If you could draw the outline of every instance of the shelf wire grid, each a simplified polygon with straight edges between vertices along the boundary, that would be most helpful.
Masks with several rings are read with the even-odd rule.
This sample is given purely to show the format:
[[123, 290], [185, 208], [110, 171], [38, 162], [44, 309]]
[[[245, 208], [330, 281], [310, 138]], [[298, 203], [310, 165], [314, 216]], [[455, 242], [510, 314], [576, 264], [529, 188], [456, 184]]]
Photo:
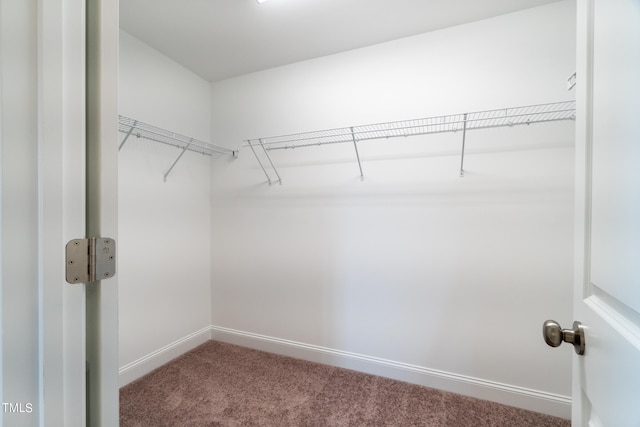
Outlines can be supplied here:
[[575, 116], [575, 101], [565, 101], [561, 102], [498, 109], [417, 119], [381, 123], [314, 131], [255, 139], [245, 140], [245, 146], [260, 145], [266, 150], [276, 150], [341, 143], [352, 143], [356, 141], [413, 136], [438, 133], [463, 131], [464, 127], [468, 130], [508, 126], [526, 125], [530, 124], [566, 120], [573, 120]]
[[126, 135], [120, 146], [121, 149], [128, 137], [133, 136], [146, 139], [178, 148], [183, 150], [195, 152], [214, 157], [218, 157], [228, 155], [236, 156], [236, 151], [177, 133], [173, 132], [124, 116], [119, 116], [119, 131]]

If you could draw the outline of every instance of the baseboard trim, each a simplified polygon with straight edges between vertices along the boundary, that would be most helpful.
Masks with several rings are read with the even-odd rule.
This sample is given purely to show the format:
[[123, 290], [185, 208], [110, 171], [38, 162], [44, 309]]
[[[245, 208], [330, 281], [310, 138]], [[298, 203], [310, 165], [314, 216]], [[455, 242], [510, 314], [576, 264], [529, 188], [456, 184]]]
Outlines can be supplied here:
[[269, 352], [372, 374], [461, 394], [568, 419], [571, 417], [571, 397], [511, 385], [428, 368], [420, 366], [339, 350], [262, 335], [213, 325], [209, 328], [211, 339]]
[[145, 356], [123, 366], [119, 370], [119, 385], [121, 387], [145, 375], [175, 358], [187, 352], [211, 339], [211, 329], [208, 325], [207, 327], [188, 335], [161, 348]]

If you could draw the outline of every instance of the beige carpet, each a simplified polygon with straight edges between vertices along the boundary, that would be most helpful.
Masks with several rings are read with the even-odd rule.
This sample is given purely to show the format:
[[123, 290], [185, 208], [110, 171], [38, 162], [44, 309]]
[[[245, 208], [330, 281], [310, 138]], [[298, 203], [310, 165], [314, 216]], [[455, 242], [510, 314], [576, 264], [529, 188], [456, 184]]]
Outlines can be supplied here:
[[384, 378], [244, 348], [214, 341], [210, 341], [123, 388], [120, 392], [120, 422], [122, 427], [199, 426], [401, 426], [447, 426], [570, 427], [569, 421], [515, 408]]

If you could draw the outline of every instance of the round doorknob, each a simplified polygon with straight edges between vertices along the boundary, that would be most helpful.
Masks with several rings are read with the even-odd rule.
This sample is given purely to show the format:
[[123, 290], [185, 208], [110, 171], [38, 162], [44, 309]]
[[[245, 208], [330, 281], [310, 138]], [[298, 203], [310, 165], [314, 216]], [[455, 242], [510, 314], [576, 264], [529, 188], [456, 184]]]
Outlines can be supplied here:
[[573, 321], [573, 329], [562, 329], [560, 325], [555, 321], [551, 320], [546, 320], [543, 325], [543, 336], [546, 343], [552, 347], [557, 347], [561, 345], [563, 341], [569, 343], [573, 344], [575, 352], [579, 355], [584, 355], [585, 351], [585, 347], [584, 328], [579, 321]]

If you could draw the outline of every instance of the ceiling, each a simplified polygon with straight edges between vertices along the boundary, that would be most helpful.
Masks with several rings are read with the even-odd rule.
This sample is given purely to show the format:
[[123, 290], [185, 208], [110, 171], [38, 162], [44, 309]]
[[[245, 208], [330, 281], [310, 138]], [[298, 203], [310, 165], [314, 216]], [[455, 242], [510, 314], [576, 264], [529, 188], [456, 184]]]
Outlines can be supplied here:
[[127, 32], [209, 81], [215, 81], [313, 58], [328, 55], [516, 11], [555, 2], [559, 0], [271, 0], [259, 5], [256, 0], [120, 0], [120, 27]]

